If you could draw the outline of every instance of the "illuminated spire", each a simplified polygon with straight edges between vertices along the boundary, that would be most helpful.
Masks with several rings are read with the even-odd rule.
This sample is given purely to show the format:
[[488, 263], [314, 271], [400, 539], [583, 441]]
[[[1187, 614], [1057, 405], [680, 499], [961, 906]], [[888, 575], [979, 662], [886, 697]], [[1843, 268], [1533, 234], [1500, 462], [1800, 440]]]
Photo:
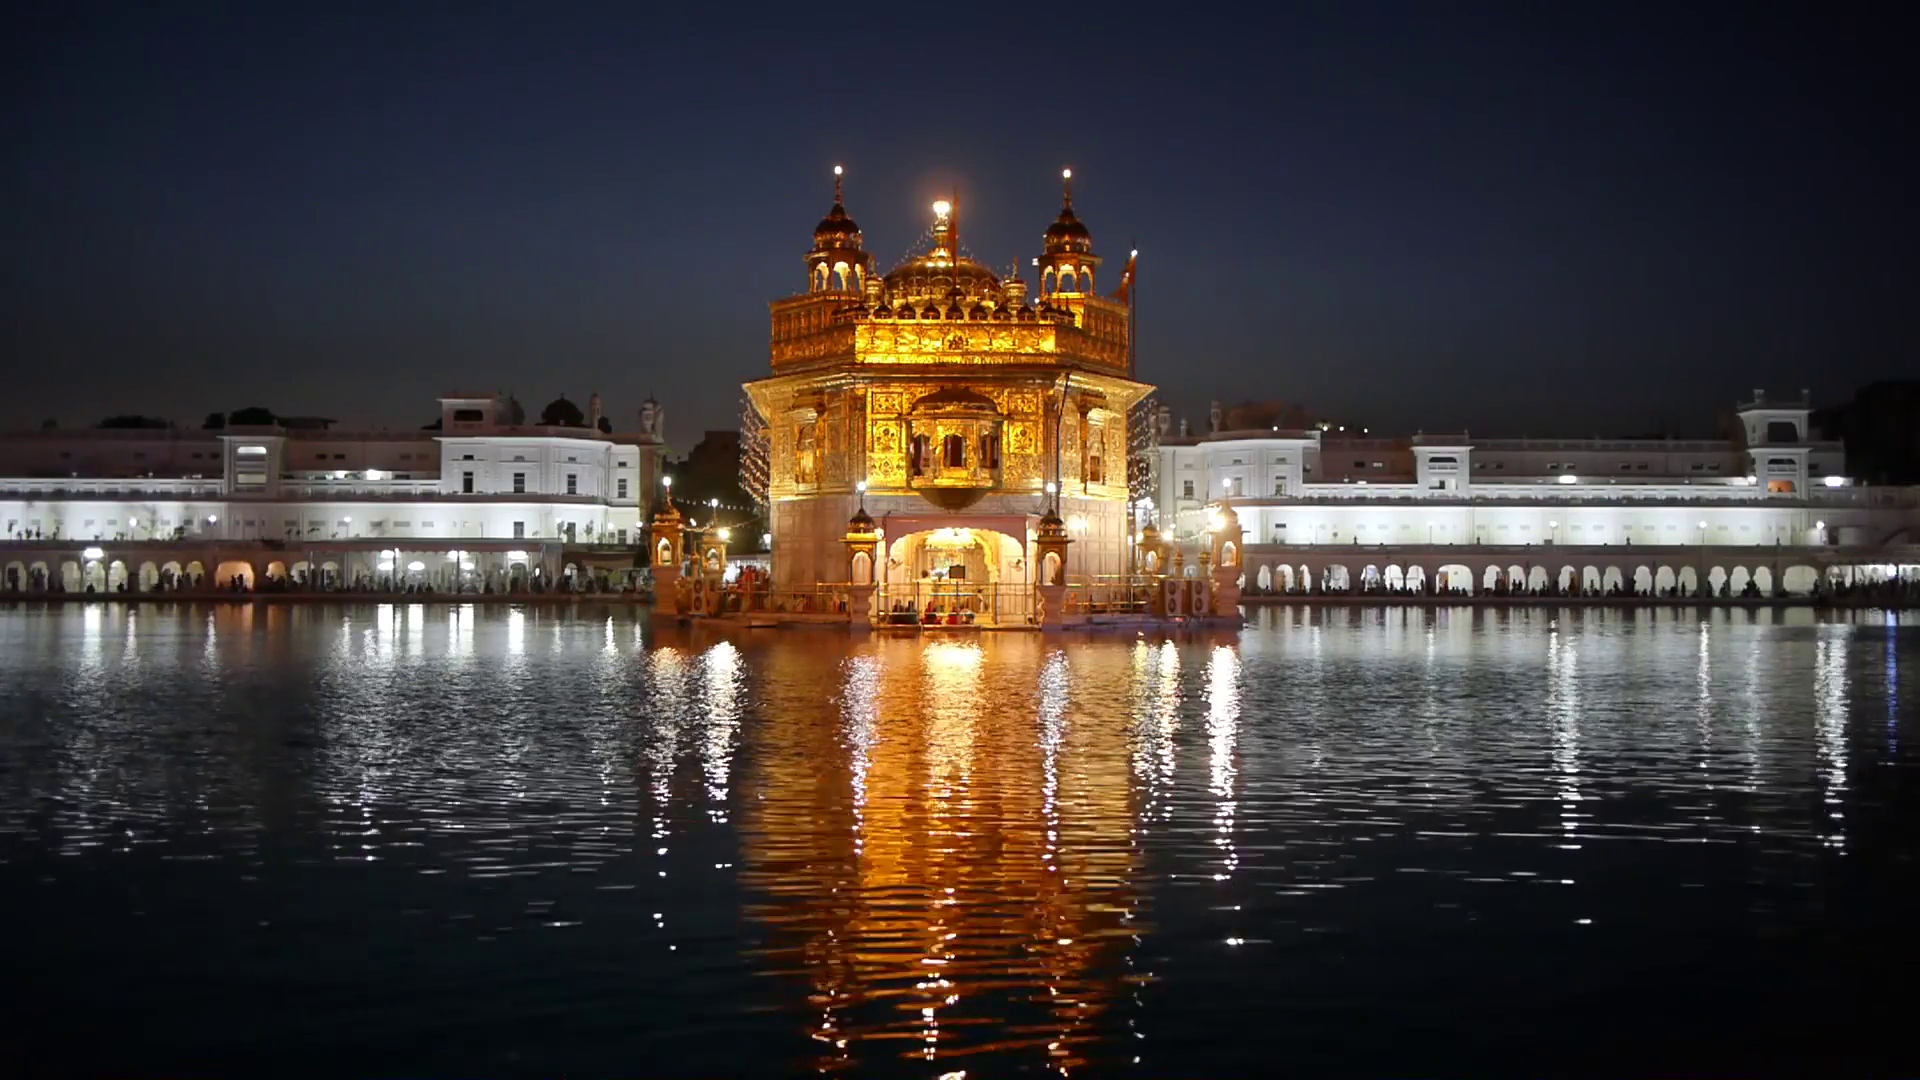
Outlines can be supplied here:
[[833, 167], [835, 193], [834, 194], [834, 202], [837, 206], [843, 204], [842, 184], [843, 168], [839, 164]]
[[1071, 186], [1072, 172], [1071, 168], [1063, 168], [1062, 173], [1064, 200], [1064, 206], [1071, 209]]

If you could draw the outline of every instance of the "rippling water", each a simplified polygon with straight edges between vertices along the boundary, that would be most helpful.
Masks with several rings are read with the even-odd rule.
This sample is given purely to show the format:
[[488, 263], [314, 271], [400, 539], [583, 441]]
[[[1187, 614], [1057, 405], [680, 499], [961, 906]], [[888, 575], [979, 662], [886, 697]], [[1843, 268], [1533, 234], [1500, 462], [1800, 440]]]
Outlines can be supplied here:
[[14, 1048], [75, 1071], [434, 1074], [1001, 1076], [1013, 1073], [1212, 1075], [1795, 1073], [1838, 1064], [1912, 1071], [1903, 1028], [1916, 943], [1914, 695], [1920, 694], [1920, 625], [1877, 614], [1824, 623], [1809, 614], [1266, 608], [1243, 635], [1160, 640], [1003, 634], [950, 642], [655, 627], [621, 609], [566, 612], [410, 606], [262, 608], [182, 605], [0, 608], [0, 883], [15, 985]]

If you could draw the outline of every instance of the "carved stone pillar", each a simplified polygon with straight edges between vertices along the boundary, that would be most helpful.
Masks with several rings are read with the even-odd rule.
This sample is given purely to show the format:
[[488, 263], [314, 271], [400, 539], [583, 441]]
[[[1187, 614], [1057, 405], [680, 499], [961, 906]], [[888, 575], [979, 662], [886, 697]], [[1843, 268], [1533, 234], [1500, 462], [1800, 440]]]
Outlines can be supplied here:
[[649, 548], [655, 588], [655, 608], [667, 614], [682, 614], [685, 610], [682, 603], [681, 577], [683, 533], [682, 517], [668, 498], [660, 512], [655, 515], [650, 527]]
[[842, 541], [846, 549], [846, 580], [848, 584], [848, 611], [851, 628], [857, 630], [869, 629], [872, 621], [872, 604], [875, 591], [875, 563], [879, 538], [873, 520], [864, 508], [864, 483], [862, 483], [862, 504], [850, 520]]
[[1213, 568], [1212, 610], [1209, 615], [1238, 620], [1241, 591], [1239, 579], [1243, 571], [1242, 562], [1243, 534], [1239, 519], [1228, 501], [1223, 504], [1217, 516], [1210, 523], [1210, 551]]
[[1036, 590], [1040, 606], [1040, 625], [1044, 628], [1056, 628], [1064, 625], [1068, 550], [1071, 542], [1064, 523], [1055, 510], [1049, 509], [1040, 521], [1036, 534], [1035, 545], [1039, 568]]

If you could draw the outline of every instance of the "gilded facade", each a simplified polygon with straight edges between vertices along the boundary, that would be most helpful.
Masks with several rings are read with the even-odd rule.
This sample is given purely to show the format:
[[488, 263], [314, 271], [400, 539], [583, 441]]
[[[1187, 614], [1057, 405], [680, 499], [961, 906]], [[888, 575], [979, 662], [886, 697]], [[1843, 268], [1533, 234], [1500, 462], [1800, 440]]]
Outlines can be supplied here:
[[[963, 253], [955, 202], [935, 202], [930, 248], [883, 274], [876, 272], [857, 224], [846, 214], [836, 179], [836, 199], [806, 256], [807, 292], [771, 303], [770, 375], [745, 387], [767, 428], [774, 578], [778, 588], [858, 581], [870, 571], [883, 607], [948, 603], [1002, 623], [1026, 617], [1026, 595], [1039, 578], [1034, 537], [1054, 517], [1073, 543], [1061, 574], [1069, 585], [1126, 574], [1131, 560], [1127, 467], [1129, 409], [1152, 389], [1132, 379], [1127, 271], [1110, 296], [1096, 291], [1102, 262], [1066, 188], [1061, 209], [1043, 234], [1034, 291], [1017, 274], [1005, 280]], [[864, 507], [882, 540], [872, 567], [850, 565], [845, 538], [850, 517]]]

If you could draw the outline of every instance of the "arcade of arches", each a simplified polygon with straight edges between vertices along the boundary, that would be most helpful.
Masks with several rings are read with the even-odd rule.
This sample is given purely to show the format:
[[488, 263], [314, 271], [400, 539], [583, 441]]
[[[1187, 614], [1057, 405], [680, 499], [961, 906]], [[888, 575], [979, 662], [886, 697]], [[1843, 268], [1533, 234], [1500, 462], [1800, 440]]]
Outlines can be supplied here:
[[1272, 552], [1248, 548], [1244, 586], [1248, 595], [1339, 593], [1406, 593], [1460, 595], [1568, 595], [1657, 597], [1809, 595], [1824, 583], [1830, 589], [1920, 576], [1920, 567], [1885, 564], [1851, 565], [1816, 561], [1805, 551], [1750, 548], [1683, 560], [1621, 549], [1605, 553], [1565, 551], [1543, 561], [1515, 560], [1509, 556], [1450, 553], [1444, 556], [1371, 549]]

